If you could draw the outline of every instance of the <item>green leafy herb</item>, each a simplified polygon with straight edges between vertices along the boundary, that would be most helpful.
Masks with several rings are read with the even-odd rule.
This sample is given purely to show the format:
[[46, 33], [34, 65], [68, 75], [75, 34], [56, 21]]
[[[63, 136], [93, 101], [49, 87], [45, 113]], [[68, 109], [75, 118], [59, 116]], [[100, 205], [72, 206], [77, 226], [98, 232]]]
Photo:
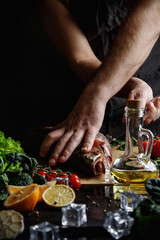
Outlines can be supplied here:
[[152, 198], [155, 202], [159, 202], [160, 205], [160, 179], [156, 178], [152, 178], [154, 179], [147, 179], [145, 182], [145, 187], [147, 191]]
[[19, 141], [16, 141], [10, 137], [9, 138], [5, 138], [4, 133], [0, 131], [0, 197], [1, 195], [0, 200], [4, 200], [8, 195], [6, 190], [6, 186], [9, 184], [16, 185], [20, 185], [24, 186], [33, 183], [32, 175], [38, 164], [36, 159], [30, 157], [25, 154], [23, 150]]
[[0, 186], [0, 201], [1, 201], [5, 200], [8, 196], [9, 195], [7, 190], [6, 187], [2, 186]]
[[150, 196], [142, 201], [133, 212], [133, 217], [135, 218], [135, 222], [134, 227], [136, 234], [136, 239], [147, 240], [152, 239], [153, 237], [153, 233], [154, 233], [156, 237], [159, 232], [160, 212], [160, 179], [156, 178], [154, 179], [147, 179], [145, 182], [145, 186]]
[[156, 165], [159, 169], [160, 172], [160, 158], [156, 158], [154, 161]]
[[3, 173], [5, 174], [1, 174], [0, 177], [0, 186], [4, 186], [8, 185], [9, 181], [7, 174]]
[[2, 201], [6, 199], [8, 195], [8, 193], [6, 187], [8, 185], [9, 181], [7, 174], [3, 173], [5, 174], [1, 174], [0, 177], [0, 200], [2, 200]]
[[6, 138], [3, 132], [1, 130], [0, 133], [0, 155], [5, 154], [20, 152], [18, 153], [24, 153], [24, 151], [19, 141], [15, 141], [14, 139], [10, 137]]
[[[123, 151], [125, 151], [125, 141], [117, 139], [113, 139], [113, 141], [111, 143], [112, 148], [114, 146], [118, 146], [118, 148], [116, 149]], [[133, 146], [138, 146], [137, 141], [132, 135], [131, 139], [132, 139]]]
[[23, 173], [16, 175], [12, 176], [14, 175], [10, 175], [9, 178], [9, 184], [19, 186], [26, 186], [33, 183], [33, 181], [32, 177], [28, 174], [23, 172]]
[[117, 139], [113, 139], [113, 141], [111, 143], [112, 148], [114, 146], [118, 146], [118, 150], [124, 151], [125, 149], [125, 141], [124, 141]]
[[39, 174], [35, 173], [33, 178], [33, 182], [38, 184], [41, 185], [45, 184], [47, 182], [45, 178]]

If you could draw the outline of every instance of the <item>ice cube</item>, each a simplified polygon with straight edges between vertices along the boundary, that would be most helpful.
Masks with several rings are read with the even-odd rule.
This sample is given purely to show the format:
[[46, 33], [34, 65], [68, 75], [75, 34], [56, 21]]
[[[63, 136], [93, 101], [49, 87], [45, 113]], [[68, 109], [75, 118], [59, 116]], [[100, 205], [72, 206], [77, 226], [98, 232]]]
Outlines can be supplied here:
[[30, 226], [30, 240], [40, 240], [38, 239], [45, 240], [57, 240], [61, 239], [59, 237], [59, 228], [58, 226], [54, 226], [48, 222], [46, 221], [39, 224], [32, 226]]
[[62, 225], [67, 226], [73, 226], [78, 227], [86, 222], [87, 222], [86, 207], [86, 205], [84, 204], [80, 204], [72, 203], [67, 206], [62, 208]]
[[146, 196], [139, 195], [134, 192], [123, 192], [122, 194], [121, 192], [120, 201], [120, 207], [124, 210], [128, 212], [132, 212], [145, 197]]
[[126, 212], [121, 209], [119, 209], [119, 210], [107, 212], [105, 221], [103, 225], [104, 228], [111, 234], [114, 239], [118, 239], [124, 236], [126, 236], [130, 234], [130, 231], [132, 226], [134, 222], [134, 219], [130, 216]]

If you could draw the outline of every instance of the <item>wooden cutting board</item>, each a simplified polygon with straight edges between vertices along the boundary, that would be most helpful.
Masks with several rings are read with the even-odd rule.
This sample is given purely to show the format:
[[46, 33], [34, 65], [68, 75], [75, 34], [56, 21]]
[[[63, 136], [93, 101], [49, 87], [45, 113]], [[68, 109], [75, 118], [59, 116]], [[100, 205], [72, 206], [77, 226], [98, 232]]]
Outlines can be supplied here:
[[[105, 179], [105, 174], [100, 174], [102, 175], [99, 175], [91, 177], [86, 177], [80, 176], [81, 184], [85, 185], [98, 184], [106, 184]], [[113, 160], [114, 160], [119, 157], [123, 155], [124, 152], [119, 150], [117, 150], [117, 146], [113, 147], [112, 148], [112, 156]]]

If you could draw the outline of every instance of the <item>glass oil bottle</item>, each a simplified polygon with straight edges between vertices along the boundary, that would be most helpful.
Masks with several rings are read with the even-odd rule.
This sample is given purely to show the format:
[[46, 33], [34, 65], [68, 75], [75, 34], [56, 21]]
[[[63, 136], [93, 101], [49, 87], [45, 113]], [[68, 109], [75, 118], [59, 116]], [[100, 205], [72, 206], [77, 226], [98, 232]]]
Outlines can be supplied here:
[[[128, 100], [128, 105], [125, 109], [126, 123], [126, 137], [125, 150], [124, 155], [116, 159], [113, 163], [111, 168], [111, 172], [114, 178], [120, 182], [135, 183], [142, 183], [148, 178], [154, 178], [158, 177], [158, 170], [155, 164], [150, 158], [153, 145], [154, 137], [151, 131], [142, 127], [143, 121], [144, 109], [140, 107], [142, 104], [141, 100]], [[147, 138], [148, 143], [145, 152], [143, 150], [143, 141], [144, 137]]]

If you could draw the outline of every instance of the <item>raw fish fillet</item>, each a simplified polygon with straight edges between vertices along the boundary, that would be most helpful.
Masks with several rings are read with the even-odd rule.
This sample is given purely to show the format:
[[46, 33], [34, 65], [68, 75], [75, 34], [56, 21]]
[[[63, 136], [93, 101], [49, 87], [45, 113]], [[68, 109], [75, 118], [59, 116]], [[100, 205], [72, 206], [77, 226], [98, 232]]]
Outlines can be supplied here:
[[83, 143], [78, 146], [73, 153], [69, 161], [70, 164], [79, 171], [80, 171], [88, 175], [97, 175], [101, 174], [105, 172], [105, 168], [110, 169], [111, 164], [112, 162], [111, 147], [108, 141], [103, 134], [99, 133], [98, 133], [96, 137], [92, 148], [90, 152], [86, 153], [82, 152], [81, 150]]

